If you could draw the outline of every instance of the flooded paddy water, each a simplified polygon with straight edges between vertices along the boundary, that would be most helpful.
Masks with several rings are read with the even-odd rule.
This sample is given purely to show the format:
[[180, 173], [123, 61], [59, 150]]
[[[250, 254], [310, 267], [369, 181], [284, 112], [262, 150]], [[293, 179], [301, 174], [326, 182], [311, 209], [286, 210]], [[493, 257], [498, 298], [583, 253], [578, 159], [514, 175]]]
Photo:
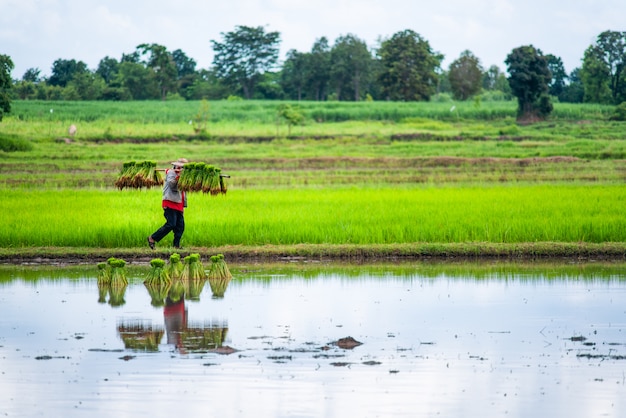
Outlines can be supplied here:
[[123, 290], [98, 287], [96, 266], [0, 266], [0, 415], [12, 417], [41, 416], [140, 417], [203, 416], [340, 417], [527, 416], [626, 417], [626, 273], [625, 264], [470, 264], [405, 263], [368, 265], [289, 263], [229, 265], [233, 277], [221, 298], [216, 296], [208, 282], [189, 286], [181, 299], [151, 294], [143, 284], [149, 266], [131, 264], [126, 271], [129, 283]]

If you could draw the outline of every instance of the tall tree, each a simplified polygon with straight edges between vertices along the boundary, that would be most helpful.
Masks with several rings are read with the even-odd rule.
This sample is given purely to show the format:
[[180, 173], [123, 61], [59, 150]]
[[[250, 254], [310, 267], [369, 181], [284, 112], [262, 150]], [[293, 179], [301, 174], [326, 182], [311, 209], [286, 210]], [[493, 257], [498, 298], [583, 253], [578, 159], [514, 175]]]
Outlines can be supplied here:
[[546, 56], [548, 68], [551, 74], [551, 80], [549, 84], [549, 94], [557, 97], [561, 100], [564, 89], [567, 83], [567, 79], [568, 77], [561, 59], [560, 57], [557, 57], [551, 54], [547, 54]]
[[194, 74], [196, 70], [196, 66], [197, 64], [195, 60], [187, 56], [180, 48], [172, 52], [172, 58], [176, 67], [179, 79]]
[[365, 42], [354, 35], [348, 33], [348, 35], [338, 37], [331, 51], [330, 82], [334, 88], [338, 100], [350, 100], [359, 101], [364, 97], [365, 93], [362, 88], [370, 82], [373, 58]]
[[531, 45], [515, 48], [507, 57], [505, 61], [508, 67], [509, 76], [508, 80], [512, 91], [518, 100], [518, 120], [529, 121], [546, 118], [551, 112], [553, 107], [548, 94], [548, 85], [552, 77], [548, 67], [547, 60], [540, 50]]
[[310, 59], [310, 55], [306, 53], [302, 53], [293, 49], [288, 51], [285, 62], [283, 64], [281, 75], [281, 83], [283, 90], [291, 100], [302, 100], [310, 75], [309, 74], [310, 67], [309, 63]]
[[41, 81], [41, 70], [38, 68], [28, 68], [25, 72], [22, 78], [23, 81], [28, 82], [37, 83]]
[[213, 66], [217, 76], [233, 89], [242, 91], [245, 98], [249, 99], [253, 96], [256, 85], [264, 72], [272, 70], [278, 61], [278, 57], [280, 38], [280, 32], [266, 32], [263, 27], [236, 26], [234, 31], [222, 34], [223, 42], [211, 41], [214, 52]]
[[448, 76], [453, 94], [456, 99], [464, 101], [480, 92], [483, 70], [479, 59], [468, 50], [466, 50], [461, 53], [460, 57], [451, 63]]
[[[585, 101], [592, 101], [601, 103], [605, 102], [605, 98], [604, 85], [606, 84], [610, 92], [611, 102], [617, 104], [626, 100], [626, 83], [624, 79], [624, 72], [626, 68], [626, 32], [606, 31], [599, 35], [595, 44], [590, 46], [585, 52], [583, 60], [582, 74], [581, 74], [585, 88]], [[588, 87], [591, 91], [587, 92]]]
[[160, 90], [154, 74], [150, 69], [139, 63], [127, 62], [122, 62], [119, 67], [118, 75], [115, 81], [116, 85], [122, 86], [130, 95], [133, 100], [141, 100], [156, 99], [160, 98]]
[[158, 44], [140, 44], [137, 48], [141, 55], [149, 55], [145, 65], [153, 71], [157, 84], [159, 87], [161, 100], [166, 100], [168, 92], [176, 91], [177, 83], [177, 68], [171, 53], [167, 51], [166, 47]]
[[612, 98], [610, 84], [610, 69], [603, 60], [602, 54], [597, 46], [590, 46], [585, 52], [583, 60], [583, 65], [581, 71], [581, 77], [584, 87], [584, 101], [594, 103], [612, 103]]
[[3, 115], [10, 113], [11, 109], [11, 102], [9, 93], [12, 85], [11, 73], [14, 67], [14, 64], [9, 56], [0, 54], [0, 122], [3, 118]]
[[52, 73], [48, 80], [48, 84], [55, 86], [65, 87], [72, 79], [75, 75], [85, 73], [89, 71], [87, 66], [84, 62], [73, 60], [57, 59], [53, 64], [52, 69]]
[[577, 67], [571, 72], [568, 77], [569, 82], [564, 88], [562, 95], [561, 101], [565, 102], [574, 103], [582, 103], [584, 100], [585, 91], [583, 83], [581, 77], [581, 68]]
[[405, 30], [396, 33], [389, 39], [382, 42], [378, 52], [381, 64], [381, 72], [378, 79], [383, 89], [383, 94], [390, 100], [414, 101], [427, 100], [436, 92], [438, 79], [437, 72], [443, 59], [442, 55], [433, 52], [428, 42], [415, 32], [411, 30]]
[[308, 95], [311, 99], [319, 101], [326, 99], [330, 75], [331, 50], [327, 37], [321, 37], [314, 42], [308, 61], [309, 69], [309, 77], [307, 85]]
[[95, 72], [108, 84], [109, 84], [114, 80], [117, 75], [119, 68], [119, 62], [114, 58], [112, 58], [107, 56], [101, 59]]

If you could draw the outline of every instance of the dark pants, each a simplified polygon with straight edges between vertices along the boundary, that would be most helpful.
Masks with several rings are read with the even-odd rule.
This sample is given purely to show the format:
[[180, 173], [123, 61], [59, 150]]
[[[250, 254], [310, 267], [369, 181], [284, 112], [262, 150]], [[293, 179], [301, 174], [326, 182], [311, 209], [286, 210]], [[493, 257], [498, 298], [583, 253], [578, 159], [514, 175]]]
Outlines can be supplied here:
[[173, 247], [180, 247], [180, 241], [185, 229], [183, 212], [178, 211], [170, 208], [164, 208], [164, 216], [166, 220], [165, 224], [155, 232], [151, 236], [154, 241], [158, 242], [166, 236], [169, 232], [174, 231]]

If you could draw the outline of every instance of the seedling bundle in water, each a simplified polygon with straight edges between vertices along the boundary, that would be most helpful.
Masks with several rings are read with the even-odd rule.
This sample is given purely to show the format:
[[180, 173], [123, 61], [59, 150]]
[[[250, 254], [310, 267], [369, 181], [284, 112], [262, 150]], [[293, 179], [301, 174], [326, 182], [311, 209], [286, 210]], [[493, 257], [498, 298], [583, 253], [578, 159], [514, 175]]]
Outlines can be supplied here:
[[163, 178], [160, 172], [156, 169], [157, 163], [154, 161], [147, 161], [137, 162], [131, 161], [129, 162], [125, 162], [115, 182], [115, 186], [121, 190], [126, 187], [138, 189], [145, 188], [150, 188], [156, 186], [160, 186], [164, 184]]
[[167, 285], [171, 284], [170, 276], [165, 268], [165, 261], [159, 258], [155, 258], [150, 261], [151, 268], [143, 284], [150, 285]]
[[206, 274], [200, 258], [200, 254], [191, 254], [184, 258], [184, 266], [183, 270], [181, 274], [181, 279], [186, 280], [197, 280], [206, 278]]
[[126, 277], [126, 273], [125, 268], [126, 263], [123, 259], [110, 258], [107, 262], [111, 269], [110, 274], [110, 283], [111, 287], [123, 287], [127, 286], [128, 282]]
[[214, 297], [220, 298], [224, 296], [227, 287], [232, 277], [232, 276], [224, 260], [223, 254], [219, 254], [211, 257], [212, 264], [208, 274], [208, 278], [212, 292]]
[[169, 263], [167, 267], [167, 272], [170, 278], [173, 279], [180, 278], [181, 275], [184, 268], [184, 266], [181, 260], [180, 254], [174, 253], [170, 255]]

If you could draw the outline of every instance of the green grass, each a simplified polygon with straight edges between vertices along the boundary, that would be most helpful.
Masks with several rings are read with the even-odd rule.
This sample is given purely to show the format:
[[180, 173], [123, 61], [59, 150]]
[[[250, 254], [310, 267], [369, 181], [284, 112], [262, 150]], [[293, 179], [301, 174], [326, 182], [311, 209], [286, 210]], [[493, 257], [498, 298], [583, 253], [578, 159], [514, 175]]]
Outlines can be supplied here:
[[[115, 191], [113, 184], [124, 161], [156, 160], [161, 168], [177, 157], [214, 164], [231, 177], [227, 196], [191, 195], [183, 244], [196, 249], [216, 249], [231, 254], [255, 253], [258, 249], [273, 256], [430, 255], [526, 254], [560, 256], [604, 253], [623, 257], [626, 240], [625, 218], [626, 142], [623, 123], [606, 121], [613, 107], [557, 104], [551, 120], [531, 125], [515, 124], [515, 103], [457, 103], [453, 113], [448, 103], [299, 103], [308, 116], [306, 125], [293, 128], [290, 139], [285, 125], [276, 126], [276, 102], [212, 102], [207, 134], [196, 135], [188, 121], [198, 110], [199, 102], [16, 102], [13, 114], [0, 123], [0, 138], [16, 139], [25, 148], [0, 150], [0, 191], [3, 195], [3, 227], [0, 231], [0, 249], [19, 254], [55, 253], [55, 247], [80, 256], [108, 249], [124, 256], [135, 254], [151, 255], [144, 238], [163, 223], [160, 189]], [[77, 137], [65, 142], [69, 124], [78, 125]], [[159, 248], [171, 248], [171, 234]]]
[[[191, 194], [186, 217], [188, 228], [184, 238], [184, 245], [199, 247], [214, 247], [226, 245], [359, 244], [379, 244], [425, 242], [448, 243], [477, 242], [508, 243], [539, 242], [626, 242], [626, 218], [622, 215], [626, 203], [626, 188], [622, 186], [601, 186], [593, 187], [544, 185], [524, 187], [371, 188], [351, 188], [331, 190], [253, 190], [229, 192], [226, 196], [213, 197]], [[76, 190], [23, 192], [6, 190], [4, 194], [5, 226], [0, 233], [0, 247], [33, 246], [100, 247], [114, 248], [144, 246], [146, 237], [163, 223], [159, 191], [126, 191]]]

